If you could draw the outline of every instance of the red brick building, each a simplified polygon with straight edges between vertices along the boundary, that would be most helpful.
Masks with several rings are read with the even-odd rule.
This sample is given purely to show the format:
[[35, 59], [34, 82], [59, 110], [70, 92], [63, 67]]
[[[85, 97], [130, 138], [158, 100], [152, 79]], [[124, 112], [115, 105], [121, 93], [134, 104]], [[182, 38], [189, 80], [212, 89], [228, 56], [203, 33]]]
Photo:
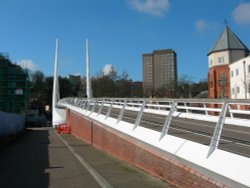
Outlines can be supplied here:
[[230, 98], [230, 82], [229, 65], [234, 62], [249, 55], [249, 50], [230, 28], [227, 25], [224, 30], [208, 54], [208, 64], [209, 68], [208, 79], [208, 98], [214, 99], [219, 98]]
[[222, 66], [213, 67], [209, 69], [208, 78], [209, 82], [208, 83], [208, 94], [209, 98], [215, 99], [218, 98], [230, 98], [230, 88], [229, 69], [228, 65], [220, 65]]

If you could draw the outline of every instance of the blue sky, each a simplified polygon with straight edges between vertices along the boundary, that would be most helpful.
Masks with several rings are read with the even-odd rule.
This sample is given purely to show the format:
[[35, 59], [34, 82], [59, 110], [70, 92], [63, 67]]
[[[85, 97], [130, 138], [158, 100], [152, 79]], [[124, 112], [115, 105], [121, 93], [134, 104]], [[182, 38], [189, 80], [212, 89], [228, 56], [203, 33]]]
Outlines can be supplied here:
[[142, 54], [152, 52], [153, 50], [170, 48], [176, 50], [178, 61], [178, 76], [188, 75], [196, 81], [207, 77], [208, 68], [207, 61], [207, 54], [225, 27], [224, 19], [228, 20], [230, 27], [249, 48], [250, 46], [250, 0], [243, 0], [70, 0], [0, 0], [0, 52], [7, 53], [12, 61], [42, 71], [46, 76], [53, 75], [56, 36], [58, 36], [60, 45], [59, 50], [59, 75], [78, 74], [85, 75], [85, 41], [88, 36], [90, 43], [90, 52], [91, 74], [93, 76], [100, 72], [106, 65], [111, 64], [120, 75], [125, 70], [133, 81], [142, 80]]

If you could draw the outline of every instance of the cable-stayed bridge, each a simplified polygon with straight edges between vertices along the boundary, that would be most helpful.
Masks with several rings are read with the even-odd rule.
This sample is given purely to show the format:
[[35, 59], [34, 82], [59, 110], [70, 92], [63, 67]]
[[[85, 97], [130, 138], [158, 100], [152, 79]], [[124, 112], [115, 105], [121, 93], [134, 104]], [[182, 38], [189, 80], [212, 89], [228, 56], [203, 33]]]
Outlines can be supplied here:
[[[183, 186], [192, 187], [190, 182], [185, 184], [176, 180], [173, 176], [190, 179], [200, 185], [210, 179], [210, 186], [218, 184], [231, 187], [246, 187], [250, 185], [249, 180], [249, 168], [245, 167], [250, 165], [250, 105], [249, 100], [227, 100], [183, 99], [142, 99], [90, 98], [65, 98], [58, 101], [57, 106], [58, 110], [66, 110], [61, 120], [67, 122], [72, 128], [72, 134], [110, 153], [170, 182], [178, 186]], [[151, 155], [148, 160], [143, 158], [148, 155]], [[170, 176], [166, 171], [172, 170]], [[169, 169], [169, 165], [176, 166]], [[134, 159], [138, 157], [142, 159]], [[189, 177], [186, 173], [190, 173]], [[141, 149], [142, 151], [136, 152]]]
[[[66, 98], [60, 99], [58, 90], [57, 65], [58, 47], [56, 50], [53, 96], [53, 121], [52, 123], [54, 127], [62, 123], [66, 123], [71, 129], [71, 134], [96, 147], [118, 158], [128, 162], [178, 187], [250, 187], [250, 153], [250, 104], [249, 100], [231, 100], [165, 99], [126, 99], [104, 98], [94, 98], [89, 94], [87, 98]], [[86, 62], [88, 82], [87, 92], [91, 93], [89, 69], [89, 58], [87, 49]], [[88, 42], [86, 46], [88, 50]]]

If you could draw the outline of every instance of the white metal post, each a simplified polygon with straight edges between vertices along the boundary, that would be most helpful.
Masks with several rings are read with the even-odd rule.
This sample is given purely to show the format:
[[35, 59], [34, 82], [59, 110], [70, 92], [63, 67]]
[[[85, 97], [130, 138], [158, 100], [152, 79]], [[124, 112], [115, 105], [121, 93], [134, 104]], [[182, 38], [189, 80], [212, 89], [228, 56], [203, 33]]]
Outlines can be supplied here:
[[108, 119], [106, 118], [110, 117], [110, 115], [114, 101], [115, 100], [112, 100], [108, 109], [105, 119]]
[[119, 114], [116, 124], [118, 124], [121, 120], [123, 116], [125, 109], [127, 105], [127, 100], [125, 99], [123, 106]]
[[173, 115], [176, 110], [176, 103], [177, 102], [173, 101], [171, 107], [171, 109], [169, 111], [168, 116], [167, 116], [163, 126], [162, 129], [161, 134], [159, 140], [160, 140], [168, 133], [170, 126], [170, 125], [172, 118]]
[[226, 115], [228, 108], [228, 104], [229, 103], [225, 102], [224, 103], [221, 110], [218, 122], [217, 123], [214, 131], [213, 136], [210, 143], [209, 150], [207, 156], [207, 158], [216, 150], [219, 144], [220, 139], [223, 127], [225, 120]]
[[133, 130], [135, 130], [137, 126], [139, 126], [143, 113], [146, 103], [146, 100], [143, 100], [143, 102], [141, 106], [141, 108], [137, 116], [137, 118], [135, 122]]

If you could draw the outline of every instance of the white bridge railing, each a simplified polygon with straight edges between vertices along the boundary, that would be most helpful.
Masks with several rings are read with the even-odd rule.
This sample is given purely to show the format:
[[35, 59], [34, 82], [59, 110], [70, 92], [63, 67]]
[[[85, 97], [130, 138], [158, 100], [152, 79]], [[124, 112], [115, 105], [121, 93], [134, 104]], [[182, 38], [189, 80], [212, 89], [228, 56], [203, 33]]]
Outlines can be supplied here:
[[169, 128], [171, 124], [172, 117], [176, 116], [186, 118], [203, 120], [216, 122], [216, 124], [212, 138], [210, 142], [209, 153], [208, 151], [207, 157], [209, 157], [218, 146], [224, 123], [237, 125], [242, 126], [250, 126], [250, 100], [220, 100], [198, 99], [161, 99], [155, 98], [149, 99], [143, 98], [139, 99], [129, 98], [93, 98], [89, 99], [83, 98], [64, 98], [59, 101], [57, 105], [60, 107], [66, 107], [66, 105], [72, 105], [79, 108], [87, 111], [94, 112], [97, 106], [99, 107], [97, 114], [98, 116], [100, 114], [104, 106], [108, 107], [106, 114], [106, 118], [110, 117], [110, 115], [112, 108], [117, 108], [121, 110], [117, 119], [118, 124], [121, 120], [125, 110], [133, 110], [138, 112], [134, 125], [134, 129], [140, 125], [141, 119], [144, 111], [145, 112], [167, 115], [164, 123], [162, 126], [161, 135], [159, 139], [160, 141], [168, 132]]
[[168, 112], [172, 108], [174, 103], [175, 112], [192, 114], [207, 115], [213, 115], [213, 117], [219, 116], [220, 113], [223, 108], [223, 104], [227, 104], [226, 113], [226, 117], [242, 119], [250, 119], [250, 100], [220, 100], [198, 99], [157, 99], [155, 98], [151, 99], [139, 98], [141, 99], [134, 98], [136, 99], [130, 98], [94, 98], [90, 99], [82, 98], [63, 98], [58, 102], [58, 106], [64, 103], [68, 103], [81, 108], [89, 109], [91, 105], [94, 109], [97, 105], [113, 107], [120, 108], [124, 106], [124, 108], [134, 108], [135, 110], [141, 108], [145, 102], [143, 110], [147, 111], [148, 110], [154, 111], [155, 113], [159, 113], [162, 111]]

